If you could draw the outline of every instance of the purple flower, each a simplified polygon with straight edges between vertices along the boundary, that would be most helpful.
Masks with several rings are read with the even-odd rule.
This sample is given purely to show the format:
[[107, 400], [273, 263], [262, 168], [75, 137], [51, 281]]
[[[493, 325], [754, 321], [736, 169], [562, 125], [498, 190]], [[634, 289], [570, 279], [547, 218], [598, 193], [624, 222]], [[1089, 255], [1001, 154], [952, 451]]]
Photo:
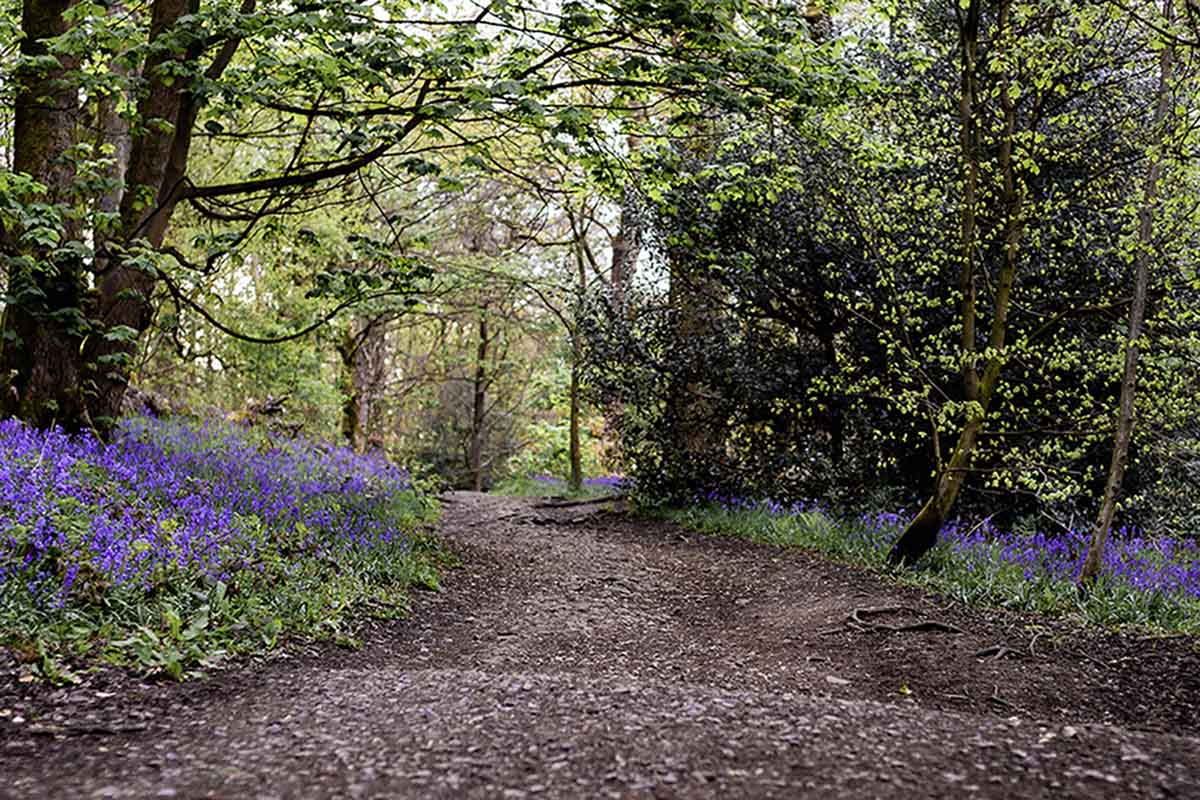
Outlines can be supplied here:
[[20, 585], [39, 598], [65, 600], [77, 589], [82, 572], [118, 586], [150, 585], [173, 569], [217, 577], [258, 566], [263, 549], [279, 549], [301, 539], [289, 557], [393, 546], [404, 543], [412, 523], [407, 509], [413, 497], [408, 472], [377, 456], [360, 456], [342, 448], [258, 434], [215, 419], [196, 423], [173, 419], [134, 418], [124, 422], [107, 445], [89, 435], [67, 436], [61, 430], [37, 431], [15, 420], [0, 421], [0, 592]]

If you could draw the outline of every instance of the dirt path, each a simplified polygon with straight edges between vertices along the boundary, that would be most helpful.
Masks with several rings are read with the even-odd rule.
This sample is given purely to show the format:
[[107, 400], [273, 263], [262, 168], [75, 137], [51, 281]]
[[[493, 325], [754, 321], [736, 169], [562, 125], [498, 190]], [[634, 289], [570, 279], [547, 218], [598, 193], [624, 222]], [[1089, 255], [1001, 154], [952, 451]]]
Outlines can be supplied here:
[[[1200, 661], [1191, 642], [1088, 634], [1028, 617], [967, 611], [797, 552], [702, 537], [591, 507], [539, 508], [537, 502], [459, 493], [450, 499], [443, 529], [466, 566], [448, 576], [444, 593], [422, 597], [411, 620], [376, 628], [360, 652], [318, 647], [185, 686], [143, 684], [111, 676], [70, 691], [50, 692], [0, 680], [0, 797], [794, 797], [1200, 797]], [[864, 626], [846, 622], [855, 609], [903, 608], [861, 617]]]

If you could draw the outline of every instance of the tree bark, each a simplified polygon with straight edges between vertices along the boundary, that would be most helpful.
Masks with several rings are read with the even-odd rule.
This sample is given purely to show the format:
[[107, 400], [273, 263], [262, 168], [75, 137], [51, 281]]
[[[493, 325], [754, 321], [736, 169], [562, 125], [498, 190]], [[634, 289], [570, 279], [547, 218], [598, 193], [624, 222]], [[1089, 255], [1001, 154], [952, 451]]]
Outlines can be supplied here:
[[353, 319], [342, 333], [342, 341], [337, 346], [337, 353], [342, 359], [342, 436], [350, 450], [361, 453], [366, 450], [367, 439], [366, 428], [368, 420], [367, 400], [361, 378], [362, 370], [362, 332]]
[[490, 341], [486, 309], [480, 311], [473, 392], [472, 421], [470, 435], [469, 458], [469, 469], [473, 491], [482, 491], [484, 485], [483, 454], [485, 436], [486, 410], [487, 366], [488, 350]]
[[[1132, 435], [1138, 363], [1140, 355], [1140, 341], [1143, 331], [1154, 230], [1154, 224], [1162, 166], [1161, 156], [1154, 154], [1151, 159], [1145, 182], [1144, 197], [1138, 212], [1137, 250], [1135, 256], [1134, 290], [1130, 310], [1117, 422], [1108, 476], [1096, 521], [1092, 529], [1087, 553], [1078, 578], [1079, 584], [1086, 588], [1094, 585], [1101, 568], [1106, 544], [1111, 530], [1117, 499], [1121, 490]], [[1173, 47], [1169, 42], [1164, 45], [1160, 58], [1157, 102], [1153, 117], [1153, 125], [1158, 138], [1156, 144], [1162, 145], [1163, 131], [1170, 109], [1170, 84], [1173, 68]], [[1169, 27], [1173, 20], [1173, 0], [1163, 0], [1164, 23]]]
[[724, 430], [715, 420], [717, 395], [705, 382], [704, 341], [713, 336], [717, 325], [719, 288], [702, 272], [706, 267], [689, 263], [676, 263], [671, 265], [669, 303], [678, 315], [675, 326], [677, 339], [688, 369], [677, 377], [668, 411], [674, 453], [665, 454], [675, 460], [679, 476], [683, 478], [689, 491], [706, 491], [712, 488], [725, 447]]
[[580, 422], [581, 411], [579, 393], [578, 347], [576, 351], [575, 362], [572, 366], [569, 391], [570, 395], [569, 428], [569, 458], [570, 462], [569, 489], [574, 492], [581, 491], [583, 478], [582, 473], [582, 456]]
[[[61, 422], [69, 426], [84, 413], [84, 398], [80, 390], [82, 366], [71, 357], [79, 351], [84, 335], [84, 305], [86, 294], [84, 263], [76, 256], [55, 254], [53, 245], [21, 245], [6, 235], [2, 243], [10, 295], [17, 300], [5, 305], [0, 342], [0, 414], [16, 415], [42, 428]], [[53, 206], [61, 218], [59, 233], [63, 241], [78, 238], [80, 230], [73, 192], [75, 173], [69, 154], [80, 132], [80, 113], [77, 84], [72, 80], [75, 60], [60, 56], [57, 67], [22, 69], [16, 76], [13, 171], [31, 176], [45, 187], [44, 201]], [[67, 32], [70, 26], [63, 16], [74, 6], [74, 0], [25, 0], [22, 9], [21, 57], [28, 59], [49, 55], [47, 40]], [[69, 313], [51, 316], [62, 308]]]
[[[582, 488], [582, 464], [580, 383], [579, 379], [582, 357], [582, 347], [577, 323], [568, 326], [571, 343], [571, 371], [569, 389], [569, 469], [568, 484], [571, 491], [580, 492]], [[612, 284], [615, 302], [620, 295], [617, 279], [628, 253], [629, 240], [619, 230], [612, 242], [613, 249]], [[586, 230], [576, 230], [574, 246], [578, 295], [582, 298], [587, 288], [587, 271], [583, 251], [585, 244], [583, 239], [586, 235]], [[625, 226], [625, 213], [623, 209], [621, 225]], [[618, 255], [618, 246], [624, 248], [623, 254]]]
[[[610, 278], [614, 313], [622, 317], [626, 312], [626, 300], [627, 290], [633, 279], [641, 244], [640, 230], [633, 205], [632, 191], [627, 188], [623, 194], [620, 216], [617, 229], [610, 242], [612, 256]], [[631, 151], [637, 146], [635, 137], [629, 137]]]
[[[197, 58], [198, 51], [174, 53], [164, 49], [151, 54], [142, 71], [148, 87], [138, 106], [139, 119], [161, 123], [143, 125], [131, 140], [117, 227], [97, 237], [105, 247], [93, 264], [95, 289], [88, 290], [83, 260], [49, 259], [47, 253], [28, 253], [43, 267], [10, 277], [19, 300], [5, 308], [5, 341], [0, 356], [0, 375], [9, 376], [1, 410], [40, 426], [57, 423], [72, 431], [89, 426], [102, 432], [116, 420], [129, 378], [138, 334], [150, 324], [153, 312], [150, 297], [156, 278], [152, 270], [133, 266], [112, 244], [141, 239], [153, 247], [160, 246], [182, 185], [197, 105], [191, 94], [166, 80], [165, 64]], [[80, 139], [78, 91], [70, 76], [75, 64], [63, 62], [57, 69], [21, 76], [14, 133], [15, 167], [45, 184], [50, 201], [67, 206], [74, 177], [67, 154]], [[46, 54], [46, 40], [68, 30], [63, 16], [74, 0], [24, 0], [22, 52], [28, 56]], [[168, 35], [180, 18], [197, 10], [197, 0], [155, 0], [151, 12], [150, 41]], [[68, 217], [64, 239], [82, 240], [76, 217]], [[99, 199], [102, 210], [115, 201], [114, 194]]]
[[[140, 239], [153, 249], [162, 245], [172, 213], [181, 198], [198, 105], [192, 93], [163, 78], [170, 73], [168, 65], [196, 60], [199, 51], [171, 52], [166, 49], [152, 53], [142, 70], [149, 89], [138, 103], [138, 119], [168, 121], [171, 125], [143, 125], [133, 138], [121, 207], [120, 240], [127, 246]], [[84, 363], [97, 366], [89, 408], [92, 423], [102, 429], [116, 421], [130, 377], [137, 338], [153, 320], [152, 294], [157, 280], [155, 271], [131, 264], [129, 259], [116, 254], [97, 277], [98, 293], [94, 316], [102, 328], [90, 337], [83, 355]], [[199, 10], [199, 0], [155, 0], [151, 13], [150, 42], [169, 34], [180, 19]], [[134, 336], [111, 339], [106, 333], [118, 328], [132, 329]]]
[[344, 394], [342, 410], [342, 435], [349, 447], [360, 454], [367, 451], [372, 440], [372, 430], [383, 377], [386, 342], [383, 328], [378, 319], [354, 318], [345, 329], [338, 351], [342, 363]]
[[[108, 239], [115, 233], [125, 189], [124, 180], [130, 161], [132, 146], [132, 132], [129, 120], [120, 114], [120, 107], [126, 96], [124, 88], [119, 86], [112, 91], [99, 97], [96, 104], [97, 153], [106, 153], [110, 162], [103, 175], [112, 184], [96, 201], [99, 222], [93, 233], [96, 273], [103, 273], [109, 265]], [[113, 58], [107, 66], [109, 73], [120, 78], [128, 78], [132, 72], [119, 59]], [[117, 18], [128, 13], [124, 3], [115, 2], [106, 9], [110, 18]]]

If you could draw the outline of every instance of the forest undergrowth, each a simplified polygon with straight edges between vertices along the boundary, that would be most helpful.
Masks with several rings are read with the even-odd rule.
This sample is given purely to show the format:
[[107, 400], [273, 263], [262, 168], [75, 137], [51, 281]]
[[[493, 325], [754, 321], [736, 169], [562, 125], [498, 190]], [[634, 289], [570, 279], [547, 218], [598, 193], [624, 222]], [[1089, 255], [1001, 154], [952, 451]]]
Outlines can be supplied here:
[[859, 565], [969, 606], [1005, 608], [1073, 619], [1109, 628], [1136, 627], [1154, 634], [1200, 634], [1200, 546], [1195, 542], [1124, 529], [1114, 532], [1098, 582], [1085, 593], [1076, 581], [1086, 553], [1088, 532], [1074, 529], [1051, 533], [996, 530], [989, 520], [951, 522], [940, 532], [938, 544], [917, 570], [898, 570], [888, 565], [888, 551], [912, 515], [904, 512], [837, 513], [812, 505], [754, 501], [730, 496], [708, 495], [689, 507], [648, 511], [652, 515], [706, 534], [734, 535], [773, 545], [804, 548], [840, 562]]
[[107, 663], [177, 678], [196, 673], [232, 655], [266, 652], [292, 636], [353, 644], [357, 624], [366, 617], [403, 615], [411, 587], [436, 588], [442, 554], [432, 534], [439, 507], [404, 471], [382, 459], [215, 419], [127, 419], [106, 443], [88, 434], [69, 436], [57, 429], [40, 431], [11, 419], [0, 424], [0, 642], [11, 647], [28, 666], [29, 677], [72, 683], [77, 669]]

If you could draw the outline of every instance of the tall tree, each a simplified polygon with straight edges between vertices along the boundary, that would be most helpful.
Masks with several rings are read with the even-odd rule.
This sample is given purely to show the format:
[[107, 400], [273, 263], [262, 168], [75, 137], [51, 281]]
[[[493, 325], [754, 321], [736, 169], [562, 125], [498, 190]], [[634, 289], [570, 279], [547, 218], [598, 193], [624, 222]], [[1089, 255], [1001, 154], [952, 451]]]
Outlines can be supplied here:
[[[1151, 266], [1155, 253], [1155, 222], [1159, 200], [1159, 188], [1164, 158], [1162, 150], [1167, 138], [1168, 121], [1172, 110], [1172, 82], [1176, 49], [1170, 40], [1163, 42], [1159, 59], [1158, 80], [1151, 129], [1154, 133], [1142, 197], [1138, 211], [1134, 258], [1134, 274], [1127, 337], [1124, 343], [1124, 361], [1117, 418], [1110, 465], [1097, 517], [1092, 529], [1087, 553], [1078, 578], [1080, 584], [1086, 586], [1094, 583], [1100, 571], [1126, 469], [1133, 429], [1139, 358], [1141, 350]], [[1174, 0], [1162, 0], [1162, 25], [1169, 30], [1174, 25]]]
[[[1028, 189], [1047, 157], [1047, 114], [1053, 108], [1063, 109], [1055, 93], [1072, 98], [1089, 91], [1088, 75], [1108, 64], [1084, 63], [1080, 72], [1066, 71], [1052, 54], [1084, 49], [1073, 42], [1072, 33], [1057, 34], [1054, 22], [1073, 13], [1068, 5], [1053, 3], [1039, 6], [1008, 1], [971, 0], [956, 7], [959, 67], [958, 126], [961, 173], [960, 180], [958, 258], [958, 312], [962, 423], [949, 457], [939, 465], [934, 491], [894, 544], [888, 558], [893, 563], [914, 562], [931, 549], [970, 472], [1000, 387], [1002, 372], [1009, 357], [1009, 320], [1018, 273], [1029, 260], [1022, 243], [1028, 222]], [[990, 310], [981, 305], [981, 283], [991, 294]]]
[[[166, 234], [180, 204], [230, 227], [231, 252], [263, 218], [321, 202], [321, 192], [377, 165], [412, 174], [432, 170], [429, 155], [453, 150], [475, 160], [499, 139], [530, 127], [580, 139], [600, 134], [604, 113], [623, 114], [642, 107], [650, 88], [746, 111], [780, 95], [800, 96], [804, 83], [794, 66], [786, 17], [795, 10], [739, 0], [661, 4], [616, 0], [597, 9], [571, 1], [554, 10], [523, 3], [490, 3], [470, 18], [438, 6], [395, 0], [368, 12], [350, 0], [322, 0], [296, 8], [291, 3], [217, 0], [152, 0], [139, 41], [109, 45], [131, 69], [136, 100], [119, 220], [96, 253], [80, 222], [82, 205], [80, 99], [105, 72], [90, 61], [91, 34], [104, 23], [105, 9], [66, 0], [25, 0], [17, 78], [14, 175], [0, 176], [18, 202], [4, 211], [2, 249], [8, 280], [0, 370], [6, 384], [0, 409], [37, 423], [104, 429], [117, 415], [138, 340], [154, 316], [159, 255], [172, 250]], [[192, 146], [199, 139], [237, 143], [241, 157], [222, 176], [197, 169]], [[612, 91], [604, 111], [574, 102], [576, 90], [587, 85]]]

